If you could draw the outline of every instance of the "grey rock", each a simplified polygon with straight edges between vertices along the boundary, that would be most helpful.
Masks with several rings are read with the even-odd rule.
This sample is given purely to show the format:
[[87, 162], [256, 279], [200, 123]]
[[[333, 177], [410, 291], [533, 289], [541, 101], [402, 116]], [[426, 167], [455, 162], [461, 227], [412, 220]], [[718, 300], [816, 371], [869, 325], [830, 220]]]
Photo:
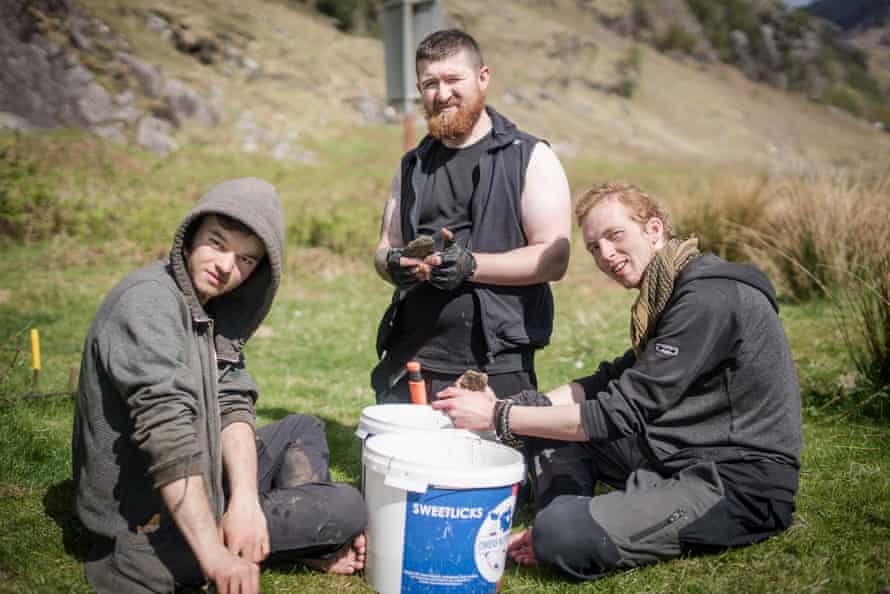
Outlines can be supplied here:
[[750, 49], [750, 43], [748, 37], [744, 32], [737, 30], [733, 30], [730, 34], [730, 41], [737, 65], [745, 74], [751, 78], [756, 78], [757, 74], [757, 68], [756, 63], [752, 57]]
[[173, 126], [167, 122], [151, 116], [146, 116], [141, 119], [137, 128], [137, 133], [136, 138], [138, 145], [161, 155], [165, 155], [171, 152], [178, 150], [179, 146], [177, 142], [171, 135], [173, 131]]
[[224, 102], [225, 98], [222, 89], [216, 86], [211, 87], [209, 102], [211, 108], [220, 119], [224, 111]]
[[125, 52], [118, 52], [116, 56], [118, 60], [127, 66], [142, 88], [144, 93], [150, 97], [157, 98], [161, 96], [162, 89], [164, 82], [161, 72], [151, 64], [137, 57]]
[[50, 128], [61, 125], [89, 125], [79, 105], [82, 98], [89, 114], [94, 114], [101, 109], [102, 94], [91, 88], [93, 76], [82, 67], [74, 56], [69, 57], [56, 45], [35, 33], [25, 43], [15, 32], [15, 28], [9, 28], [8, 14], [5, 18], [0, 18], [0, 110], [12, 113], [41, 128]]
[[[267, 150], [274, 160], [297, 163], [316, 168], [320, 162], [316, 153], [298, 145], [296, 141], [299, 135], [296, 131], [274, 131], [259, 125], [255, 120], [253, 112], [245, 111], [239, 117], [234, 126], [241, 136], [241, 146], [243, 152], [251, 154]], [[275, 119], [284, 120], [283, 116]]]
[[34, 131], [38, 129], [24, 118], [8, 112], [0, 112], [0, 129], [24, 132]]
[[114, 97], [114, 101], [118, 106], [125, 107], [134, 105], [135, 101], [135, 95], [132, 90], [129, 89], [121, 93], [120, 93]]
[[261, 68], [260, 64], [251, 58], [245, 56], [242, 60], [242, 67], [244, 75], [247, 80], [254, 80], [260, 77], [261, 73]]
[[127, 138], [124, 124], [119, 122], [97, 125], [90, 129], [91, 132], [99, 136], [123, 145], [127, 143]]
[[126, 105], [118, 108], [112, 114], [111, 119], [117, 122], [125, 123], [131, 125], [135, 124], [142, 116], [144, 113], [133, 105]]
[[181, 123], [187, 119], [194, 119], [200, 123], [209, 126], [217, 124], [219, 120], [218, 116], [204, 100], [189, 86], [184, 82], [175, 78], [169, 78], [164, 81], [161, 94], [177, 121]]
[[86, 19], [79, 15], [74, 15], [69, 20], [69, 37], [74, 45], [79, 49], [86, 52], [93, 52], [94, 46], [90, 30], [90, 23]]
[[351, 105], [353, 109], [361, 115], [363, 121], [368, 124], [381, 123], [385, 122], [384, 107], [382, 102], [374, 99], [369, 95], [365, 93], [344, 100]]
[[287, 139], [276, 144], [272, 149], [271, 153], [273, 158], [278, 161], [285, 161], [297, 163], [311, 167], [318, 167], [320, 162], [316, 153], [305, 148], [294, 144]]
[[777, 45], [774, 27], [764, 23], [760, 28], [765, 51], [769, 63], [772, 68], [779, 68], [782, 64], [782, 57]]
[[83, 119], [88, 127], [108, 121], [112, 119], [115, 111], [115, 105], [110, 95], [102, 86], [93, 81], [87, 88], [85, 93], [78, 98], [76, 104]]
[[158, 33], [161, 38], [165, 40], [171, 40], [173, 33], [168, 20], [156, 13], [150, 12], [145, 15], [145, 24], [149, 29]]
[[393, 124], [400, 123], [401, 119], [396, 109], [392, 105], [387, 105], [383, 111], [384, 122], [387, 124]]

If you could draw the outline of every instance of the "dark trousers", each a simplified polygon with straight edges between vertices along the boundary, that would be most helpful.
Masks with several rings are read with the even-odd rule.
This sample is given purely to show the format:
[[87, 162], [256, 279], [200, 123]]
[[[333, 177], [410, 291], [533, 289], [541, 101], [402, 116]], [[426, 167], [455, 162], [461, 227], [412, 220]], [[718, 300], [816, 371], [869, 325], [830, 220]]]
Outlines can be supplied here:
[[[669, 475], [660, 474], [650, 467], [632, 438], [605, 444], [562, 443], [560, 447], [551, 447], [555, 442], [530, 444], [536, 501], [539, 512], [533, 523], [532, 542], [536, 557], [575, 578], [585, 580], [598, 578], [615, 569], [624, 569], [677, 557], [686, 551], [705, 551], [757, 542], [790, 526], [793, 503], [768, 497], [740, 497], [737, 488], [722, 478], [715, 462], [700, 462]], [[593, 497], [595, 484], [600, 481], [616, 488], [610, 492]]]
[[[260, 503], [267, 520], [271, 552], [267, 562], [279, 562], [332, 556], [364, 530], [367, 522], [366, 509], [360, 493], [349, 485], [330, 482], [328, 467], [329, 454], [322, 421], [310, 415], [291, 415], [281, 420], [258, 429], [256, 438]], [[172, 592], [177, 585], [201, 584], [204, 580], [194, 556], [176, 528], [162, 523], [158, 531], [147, 535], [128, 532], [111, 539], [95, 535], [85, 568], [88, 581], [98, 594], [152, 594]]]

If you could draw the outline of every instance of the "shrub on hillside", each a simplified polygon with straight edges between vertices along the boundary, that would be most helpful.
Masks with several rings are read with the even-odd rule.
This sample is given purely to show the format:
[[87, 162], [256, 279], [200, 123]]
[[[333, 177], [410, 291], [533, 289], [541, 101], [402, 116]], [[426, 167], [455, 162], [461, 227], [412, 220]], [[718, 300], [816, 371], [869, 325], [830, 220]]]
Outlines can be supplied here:
[[380, 21], [383, 5], [383, 0], [317, 0], [313, 3], [318, 11], [334, 19], [338, 30], [350, 32], [364, 32], [375, 31], [380, 28]]
[[616, 62], [615, 67], [617, 79], [611, 90], [613, 93], [630, 100], [635, 94], [639, 83], [642, 60], [642, 52], [638, 46], [634, 44], [629, 49], [625, 56]]
[[57, 230], [59, 223], [59, 213], [56, 207], [57, 199], [46, 179], [42, 177], [32, 163], [24, 162], [14, 153], [11, 147], [0, 148], [0, 236], [30, 242], [48, 237]]
[[662, 36], [656, 42], [657, 49], [662, 52], [677, 51], [688, 54], [692, 53], [697, 43], [695, 37], [688, 32], [676, 23], [672, 23]]
[[821, 101], [827, 104], [836, 107], [849, 113], [857, 117], [862, 117], [864, 114], [864, 109], [863, 102], [858, 93], [848, 87], [842, 86], [835, 86], [825, 93]]
[[[51, 135], [19, 137], [0, 136], [0, 240], [12, 240], [29, 244], [61, 234], [88, 236], [95, 239], [111, 235], [119, 221], [116, 213], [110, 211], [91, 194], [87, 180], [76, 173], [74, 165], [64, 173], [58, 165], [60, 161], [86, 160], [97, 153], [104, 156], [101, 141], [89, 139], [80, 145]], [[72, 176], [64, 184], [59, 180], [68, 175]], [[102, 162], [98, 166], [111, 167], [110, 163]], [[105, 174], [112, 175], [110, 168]]]

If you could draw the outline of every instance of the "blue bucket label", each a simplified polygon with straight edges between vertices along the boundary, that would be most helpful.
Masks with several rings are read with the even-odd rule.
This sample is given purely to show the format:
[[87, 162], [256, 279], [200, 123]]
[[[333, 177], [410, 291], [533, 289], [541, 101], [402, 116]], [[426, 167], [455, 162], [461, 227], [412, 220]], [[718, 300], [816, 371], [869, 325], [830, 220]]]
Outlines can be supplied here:
[[406, 512], [401, 593], [466, 592], [479, 593], [496, 592], [498, 583], [504, 571], [507, 544], [516, 500], [516, 485], [502, 487], [466, 490], [428, 489], [425, 493], [407, 492], [406, 497]]

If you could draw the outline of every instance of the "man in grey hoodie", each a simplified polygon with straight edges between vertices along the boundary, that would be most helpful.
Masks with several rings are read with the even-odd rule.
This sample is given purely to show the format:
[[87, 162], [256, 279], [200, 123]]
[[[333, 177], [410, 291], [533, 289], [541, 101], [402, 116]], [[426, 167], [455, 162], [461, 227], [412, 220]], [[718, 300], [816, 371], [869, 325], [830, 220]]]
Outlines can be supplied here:
[[[799, 385], [772, 286], [759, 270], [698, 252], [697, 241], [672, 239], [669, 215], [655, 199], [630, 184], [610, 183], [593, 189], [580, 198], [574, 210], [586, 245], [600, 270], [626, 288], [640, 290], [631, 312], [631, 349], [615, 361], [602, 363], [596, 372], [542, 395], [528, 390], [508, 400], [497, 400], [494, 394], [447, 388], [432, 406], [448, 413], [459, 428], [493, 429], [503, 441], [524, 441], [531, 450], [537, 513], [533, 526], [513, 536], [507, 551], [513, 560], [523, 565], [545, 562], [578, 579], [595, 579], [614, 569], [629, 568], [678, 556], [685, 551], [704, 551], [753, 543], [789, 527], [794, 506], [802, 445]], [[593, 497], [597, 480], [616, 489]]]
[[244, 178], [225, 182], [206, 192], [178, 226], [169, 257], [131, 273], [107, 294], [92, 322], [84, 346], [72, 442], [77, 512], [89, 532], [91, 542], [85, 570], [89, 582], [99, 593], [171, 593], [178, 584], [202, 584], [208, 578], [220, 593], [250, 594], [259, 591], [259, 564], [266, 559], [300, 560], [315, 568], [350, 574], [364, 567], [366, 512], [360, 494], [350, 486], [329, 482], [327, 446], [322, 421], [308, 415], [292, 415], [256, 430], [254, 406], [259, 389], [246, 370], [242, 349], [269, 311], [280, 282], [284, 259], [283, 216], [275, 188], [260, 179]]

